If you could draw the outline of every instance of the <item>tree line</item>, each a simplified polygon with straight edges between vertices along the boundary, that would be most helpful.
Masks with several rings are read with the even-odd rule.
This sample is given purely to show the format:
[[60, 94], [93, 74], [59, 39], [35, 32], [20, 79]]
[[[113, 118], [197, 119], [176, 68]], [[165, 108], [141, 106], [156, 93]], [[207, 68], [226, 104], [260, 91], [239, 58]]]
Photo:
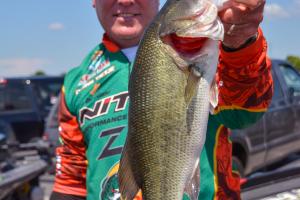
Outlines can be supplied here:
[[298, 56], [288, 55], [290, 56], [287, 56], [286, 60], [290, 63], [299, 71], [300, 71], [300, 57]]

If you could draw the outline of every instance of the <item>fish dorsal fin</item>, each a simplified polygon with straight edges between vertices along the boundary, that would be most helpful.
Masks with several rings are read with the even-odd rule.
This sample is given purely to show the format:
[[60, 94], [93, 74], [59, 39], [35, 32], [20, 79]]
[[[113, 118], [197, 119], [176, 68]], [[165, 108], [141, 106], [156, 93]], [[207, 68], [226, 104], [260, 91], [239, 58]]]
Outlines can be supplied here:
[[211, 84], [210, 93], [210, 112], [213, 113], [214, 109], [217, 107], [218, 103], [218, 97], [219, 93], [218, 90], [218, 86], [216, 81], [215, 78]]
[[199, 163], [199, 159], [198, 159], [195, 166], [193, 174], [191, 178], [187, 183], [184, 192], [189, 195], [190, 199], [191, 200], [197, 200], [199, 195], [200, 187], [200, 172]]
[[201, 76], [201, 75], [192, 65], [190, 68], [191, 70], [189, 74], [188, 73], [188, 77], [187, 84], [185, 90], [185, 100], [187, 104], [188, 105], [189, 105], [191, 101], [197, 90]]
[[130, 152], [125, 149], [126, 148], [126, 144], [124, 150], [123, 148], [122, 157], [120, 163], [120, 167], [118, 172], [119, 184], [120, 191], [121, 195], [121, 200], [133, 200], [140, 188], [138, 185], [138, 181], [139, 182], [134, 175], [133, 171], [129, 157], [130, 156], [128, 152]]

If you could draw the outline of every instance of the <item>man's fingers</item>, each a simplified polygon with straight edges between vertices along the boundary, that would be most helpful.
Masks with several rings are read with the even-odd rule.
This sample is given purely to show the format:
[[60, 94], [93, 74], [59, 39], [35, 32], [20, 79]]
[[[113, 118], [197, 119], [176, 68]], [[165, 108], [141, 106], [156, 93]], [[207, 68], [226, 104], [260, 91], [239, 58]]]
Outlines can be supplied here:
[[233, 24], [224, 24], [225, 30], [225, 36], [223, 42], [224, 45], [228, 47], [235, 48], [237, 48], [244, 44], [246, 40], [253, 36], [257, 33], [257, 26], [254, 24], [250, 23], [248, 24], [239, 25]]
[[225, 34], [232, 36], [241, 36], [247, 38], [248, 38], [256, 34], [257, 30], [257, 26], [256, 23], [238, 24], [224, 23], [224, 26]]
[[263, 19], [263, 16], [264, 4], [261, 4], [260, 6], [254, 9], [249, 10], [249, 9], [245, 11], [240, 9], [240, 7], [235, 7], [237, 6], [221, 11], [219, 14], [220, 17], [223, 23], [239, 24], [252, 23], [252, 22], [255, 23], [255, 21], [258, 25]]
[[232, 0], [232, 6], [220, 12], [219, 16], [221, 20], [224, 25], [225, 33], [223, 43], [226, 47], [237, 48], [244, 44], [248, 39], [256, 34], [258, 29], [259, 25], [263, 19], [263, 13], [265, 2], [265, 0]]
[[237, 3], [243, 4], [245, 7], [251, 8], [249, 9], [254, 9], [258, 7], [263, 3], [266, 1], [264, 0], [233, 0]]

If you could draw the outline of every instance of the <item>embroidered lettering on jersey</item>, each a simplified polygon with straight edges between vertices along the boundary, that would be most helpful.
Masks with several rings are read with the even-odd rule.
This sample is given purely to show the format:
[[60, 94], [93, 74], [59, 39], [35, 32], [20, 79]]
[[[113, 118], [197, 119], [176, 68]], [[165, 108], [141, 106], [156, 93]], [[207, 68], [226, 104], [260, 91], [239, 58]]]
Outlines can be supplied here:
[[[91, 78], [91, 76], [85, 75], [84, 74], [81, 80], [85, 79], [85, 84], [81, 85], [83, 84], [78, 84], [79, 89], [76, 89], [75, 94], [77, 95], [82, 91], [91, 85], [108, 75], [114, 72], [115, 70], [115, 66], [111, 66], [111, 67], [104, 71], [94, 78], [95, 77], [94, 74]], [[93, 78], [95, 79], [90, 79]], [[88, 76], [88, 78], [86, 77]], [[89, 81], [86, 81], [87, 80]]]
[[97, 50], [99, 51], [95, 51], [95, 52], [91, 59], [91, 63], [88, 68], [89, 70], [94, 71], [96, 70], [97, 64], [99, 64], [103, 58], [102, 55], [103, 55], [103, 51], [101, 50]]
[[113, 66], [104, 71], [95, 78], [97, 81], [106, 76], [109, 74], [110, 74], [115, 71], [115, 66]]
[[124, 110], [126, 107], [129, 97], [128, 91], [124, 92], [122, 92], [112, 96], [96, 101], [92, 109], [90, 108], [85, 107], [80, 110], [79, 113], [79, 121], [82, 127], [82, 125], [84, 125], [85, 120], [90, 120], [98, 117], [107, 114], [112, 103], [116, 103], [115, 104], [114, 112], [116, 112]]
[[88, 74], [84, 74], [80, 80], [77, 86], [77, 87], [81, 87], [87, 84], [89, 80], [93, 79], [96, 76], [100, 73], [105, 69], [111, 66], [110, 60], [107, 58], [105, 58], [105, 57], [102, 50], [97, 50], [92, 57], [89, 65], [88, 66]]
[[108, 67], [109, 65], [110, 67], [110, 61], [108, 60], [106, 60], [101, 63], [99, 63], [97, 68], [96, 69], [96, 74], [97, 74], [103, 70], [104, 69]]
[[127, 115], [118, 115], [118, 116], [107, 118], [106, 118], [93, 122], [87, 126], [82, 130], [85, 132], [89, 132], [90, 130], [91, 129], [104, 125], [121, 121], [123, 121], [127, 120]]
[[116, 140], [123, 130], [124, 130], [125, 126], [121, 126], [119, 127], [115, 127], [101, 132], [99, 136], [99, 138], [105, 137], [109, 137], [108, 141], [103, 148], [99, 156], [98, 155], [98, 160], [104, 159], [104, 158], [116, 155], [121, 154], [123, 147], [124, 146], [121, 146], [113, 147], [113, 144], [115, 140]]
[[89, 79], [90, 81], [90, 77], [89, 74], [84, 74], [78, 84], [78, 86], [81, 86], [87, 83], [88, 81]]
[[79, 89], [76, 90], [75, 93], [77, 95], [83, 90], [90, 86], [91, 85], [96, 81], [93, 80], [91, 80], [88, 82]]
[[108, 59], [101, 62], [101, 60], [98, 61], [101, 63], [97, 63], [96, 67], [97, 65], [98, 67], [92, 70], [88, 74], [84, 74], [80, 80], [78, 84], [79, 87], [87, 83], [87, 81], [91, 80], [92, 79], [100, 73], [105, 69], [109, 67], [110, 65], [111, 67], [111, 64], [109, 60]]

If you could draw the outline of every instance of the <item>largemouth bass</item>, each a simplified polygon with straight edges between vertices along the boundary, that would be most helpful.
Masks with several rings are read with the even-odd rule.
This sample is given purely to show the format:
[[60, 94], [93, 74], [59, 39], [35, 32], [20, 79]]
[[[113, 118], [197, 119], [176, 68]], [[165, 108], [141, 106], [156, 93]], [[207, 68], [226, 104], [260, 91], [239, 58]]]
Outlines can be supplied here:
[[[193, 199], [197, 199], [199, 191], [199, 157], [204, 144], [210, 106], [210, 102], [215, 106], [217, 102], [217, 91], [213, 83], [218, 60], [218, 40], [222, 40], [224, 33], [223, 27], [217, 16], [218, 8], [211, 0], [168, 0], [146, 31], [140, 43], [130, 79], [129, 88], [130, 101], [129, 112], [129, 129], [127, 139], [122, 154], [118, 176], [122, 199], [132, 200], [141, 188], [144, 200], [182, 200], [185, 191]], [[204, 45], [196, 51], [182, 51], [176, 47], [174, 38], [189, 39], [197, 39]]]

